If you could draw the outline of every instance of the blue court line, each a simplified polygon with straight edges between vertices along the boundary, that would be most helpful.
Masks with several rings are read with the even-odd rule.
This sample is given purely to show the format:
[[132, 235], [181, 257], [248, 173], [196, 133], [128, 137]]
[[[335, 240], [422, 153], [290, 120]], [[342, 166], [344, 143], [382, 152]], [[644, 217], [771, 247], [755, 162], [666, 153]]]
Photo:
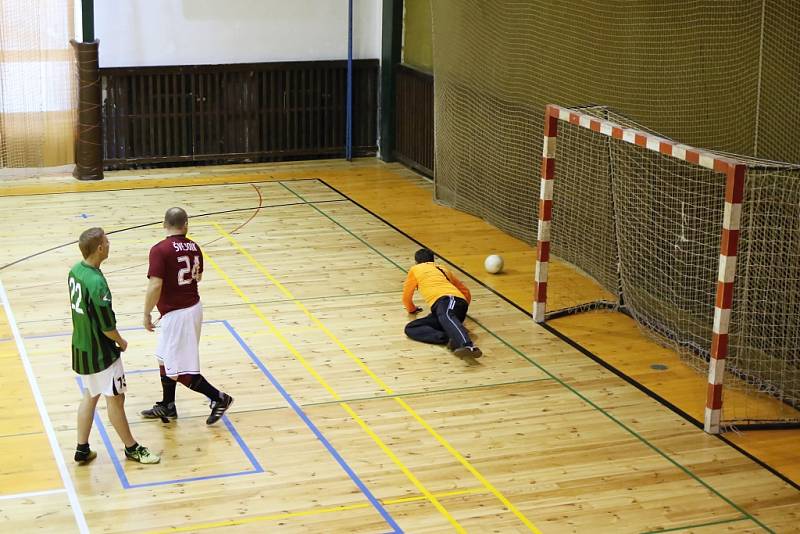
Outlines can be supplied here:
[[[117, 474], [124, 489], [130, 489], [174, 484], [229, 477], [261, 473], [265, 471], [225, 414], [222, 419], [228, 429], [253, 467], [253, 470], [247, 470], [238, 472], [209, 475], [135, 484], [129, 482], [123, 467], [116, 453], [107, 431], [97, 412], [94, 413], [94, 423], [111, 458]], [[79, 388], [83, 393], [84, 386], [80, 376], [75, 377]], [[157, 369], [131, 371], [130, 374], [152, 371], [157, 371]]]
[[[23, 336], [23, 339], [38, 339], [58, 337], [71, 336], [73, 331], [68, 331], [70, 332], [65, 332], [48, 334], [29, 336]], [[118, 328], [117, 331], [129, 331], [144, 330], [144, 327], [140, 326], [138, 327], [132, 327]], [[202, 322], [205, 324], [215, 324], [222, 323], [222, 320], [207, 320]], [[11, 341], [15, 340], [12, 338], [0, 338], [0, 342]]]
[[224, 325], [252, 360], [269, 380], [294, 411], [304, 422], [347, 474], [367, 498], [373, 506], [393, 529], [392, 533], [399, 533], [403, 531], [388, 512], [326, 438], [294, 400], [240, 336], [227, 320], [222, 320]]
[[[263, 468], [238, 432], [233, 424], [226, 415], [223, 415], [222, 420], [248, 459], [255, 469], [255, 471], [246, 471], [234, 473], [236, 475], [263, 472]], [[200, 480], [204, 480], [210, 478], [219, 478], [225, 476], [234, 476], [234, 474], [223, 474], [219, 475], [211, 475], [201, 477], [182, 479], [177, 482]], [[126, 371], [126, 374], [140, 374], [148, 372], [156, 372], [160, 370], [154, 368], [150, 369], [141, 369]], [[159, 484], [173, 483], [177, 481], [158, 483]], [[208, 321], [215, 323], [219, 323], [223, 321]], [[155, 484], [147, 484], [150, 485], [157, 485]]]
[[[403, 531], [388, 512], [320, 431], [251, 349], [227, 320], [209, 320], [202, 323], [207, 324], [222, 323], [247, 354], [301, 419], [328, 451], [389, 525], [393, 528], [392, 534], [399, 534]], [[223, 420], [255, 469], [254, 471], [248, 471], [139, 484], [130, 484], [99, 415], [95, 413], [94, 418], [95, 424], [108, 451], [122, 486], [126, 489], [155, 486], [251, 474], [263, 472], [263, 469], [227, 417], [223, 415]], [[66, 336], [73, 333], [67, 333], [32, 336], [23, 339], [33, 339]], [[133, 374], [154, 371], [158, 369], [139, 369], [135, 370], [125, 370], [129, 374]], [[84, 388], [80, 376], [76, 376], [76, 381], [82, 393]], [[129, 327], [121, 330], [144, 330], [144, 327]]]
[[[235, 439], [250, 462], [254, 469], [239, 472], [210, 475], [136, 484], [130, 484], [128, 480], [119, 458], [116, 454], [107, 431], [97, 412], [94, 416], [95, 424], [108, 451], [123, 488], [127, 489], [165, 485], [204, 480], [260, 473], [264, 471], [262, 466], [261, 466], [227, 417], [223, 415], [223, 420]], [[83, 384], [81, 378], [77, 375], [76, 380], [81, 391], [83, 391]], [[150, 369], [146, 370], [132, 371], [132, 373], [150, 371]]]

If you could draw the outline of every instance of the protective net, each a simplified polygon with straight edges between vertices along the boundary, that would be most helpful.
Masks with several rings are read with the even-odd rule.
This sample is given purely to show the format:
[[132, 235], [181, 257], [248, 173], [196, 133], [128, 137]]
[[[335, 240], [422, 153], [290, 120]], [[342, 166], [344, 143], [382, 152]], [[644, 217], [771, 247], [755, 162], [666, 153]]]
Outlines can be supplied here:
[[76, 98], [74, 90], [74, 55], [68, 42], [74, 35], [74, 0], [0, 0], [0, 168], [41, 168], [67, 164], [73, 160], [74, 112]]
[[[616, 297], [616, 305], [631, 315], [648, 335], [678, 351], [686, 362], [706, 374], [712, 337], [725, 199], [725, 174], [598, 133], [574, 124], [559, 120], [556, 153], [551, 241], [553, 255], [580, 268]], [[730, 344], [724, 384], [742, 393], [723, 403], [723, 424], [799, 423], [800, 417], [800, 300], [800, 165], [781, 164], [750, 158], [736, 158], [747, 165], [730, 332]], [[645, 131], [641, 125], [600, 107], [580, 111], [625, 127]], [[576, 298], [560, 305], [574, 308], [589, 307], [592, 303]], [[551, 273], [550, 284], [558, 287], [557, 275]]]
[[432, 5], [435, 90], [436, 158], [435, 196], [439, 201], [479, 216], [503, 230], [531, 244], [535, 243], [539, 156], [541, 152], [542, 111], [548, 102], [568, 107], [601, 103], [663, 134], [694, 146], [782, 161], [800, 162], [800, 41], [796, 36], [800, 21], [800, 3], [793, 0], [759, 1], [669, 0], [649, 2], [574, 0], [568, 2], [493, 0], [437, 0]]

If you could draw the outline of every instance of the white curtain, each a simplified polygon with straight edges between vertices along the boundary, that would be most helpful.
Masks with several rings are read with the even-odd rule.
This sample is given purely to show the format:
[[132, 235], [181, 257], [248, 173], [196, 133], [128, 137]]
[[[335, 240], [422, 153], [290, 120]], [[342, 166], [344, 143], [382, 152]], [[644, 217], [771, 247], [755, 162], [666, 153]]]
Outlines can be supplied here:
[[67, 164], [74, 162], [75, 86], [74, 55], [68, 41], [74, 37], [74, 0], [0, 0], [0, 167], [47, 167]]

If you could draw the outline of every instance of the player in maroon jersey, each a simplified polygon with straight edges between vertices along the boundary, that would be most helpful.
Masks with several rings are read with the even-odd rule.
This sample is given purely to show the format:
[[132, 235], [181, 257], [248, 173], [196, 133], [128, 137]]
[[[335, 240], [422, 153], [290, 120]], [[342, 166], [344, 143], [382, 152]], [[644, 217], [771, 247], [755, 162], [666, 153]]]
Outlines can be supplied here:
[[167, 237], [150, 249], [148, 274], [149, 282], [145, 298], [144, 315], [144, 327], [149, 331], [154, 331], [155, 327], [150, 315], [155, 305], [161, 314], [160, 331], [156, 352], [160, 370], [163, 398], [150, 409], [140, 412], [145, 418], [176, 419], [175, 394], [177, 382], [207, 396], [211, 403], [211, 412], [206, 422], [210, 425], [218, 421], [233, 402], [233, 397], [218, 390], [206, 380], [200, 372], [199, 355], [199, 343], [202, 321], [202, 310], [197, 283], [202, 279], [203, 267], [203, 257], [199, 245], [186, 237], [188, 230], [188, 215], [182, 208], [174, 207], [167, 210], [163, 223]]

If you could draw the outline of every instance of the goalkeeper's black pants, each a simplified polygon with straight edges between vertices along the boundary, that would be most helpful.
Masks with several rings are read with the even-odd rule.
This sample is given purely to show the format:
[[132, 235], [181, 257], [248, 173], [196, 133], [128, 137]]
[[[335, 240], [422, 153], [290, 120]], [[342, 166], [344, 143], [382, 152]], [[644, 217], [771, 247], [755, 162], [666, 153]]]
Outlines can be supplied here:
[[409, 322], [405, 328], [405, 334], [410, 338], [421, 342], [433, 344], [444, 344], [448, 343], [451, 350], [466, 346], [472, 346], [472, 342], [463, 324], [468, 310], [468, 303], [463, 298], [451, 296], [444, 296], [435, 301], [428, 316]]

